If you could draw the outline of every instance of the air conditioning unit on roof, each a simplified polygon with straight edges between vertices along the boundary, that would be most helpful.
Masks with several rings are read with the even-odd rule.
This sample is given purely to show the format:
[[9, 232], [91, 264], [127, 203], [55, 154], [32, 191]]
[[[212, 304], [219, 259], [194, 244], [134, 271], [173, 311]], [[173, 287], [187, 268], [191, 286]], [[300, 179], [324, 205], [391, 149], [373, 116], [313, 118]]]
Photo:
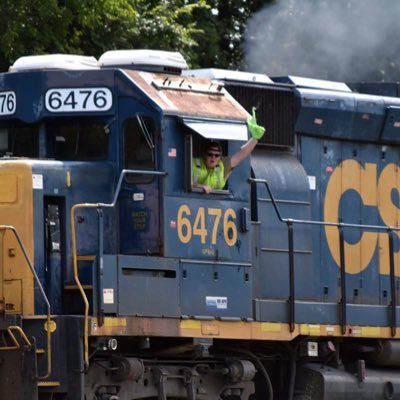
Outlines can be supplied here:
[[188, 68], [186, 61], [179, 52], [173, 52], [157, 50], [115, 50], [104, 53], [99, 59], [99, 64], [101, 68], [114, 67], [132, 69], [144, 70], [162, 72], [172, 72], [179, 73], [184, 69]]
[[37, 70], [77, 70], [98, 69], [98, 63], [95, 57], [79, 55], [63, 54], [51, 54], [47, 55], [42, 55], [24, 56], [17, 59], [9, 69], [10, 72], [17, 72]]

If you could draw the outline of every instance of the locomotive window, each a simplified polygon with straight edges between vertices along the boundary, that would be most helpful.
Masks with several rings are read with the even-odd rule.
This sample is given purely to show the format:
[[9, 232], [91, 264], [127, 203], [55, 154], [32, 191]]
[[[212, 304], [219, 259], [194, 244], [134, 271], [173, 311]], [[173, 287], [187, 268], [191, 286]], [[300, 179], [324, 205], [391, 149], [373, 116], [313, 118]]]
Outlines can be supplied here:
[[[204, 155], [207, 145], [210, 141], [215, 142], [211, 139], [206, 139], [199, 135], [193, 134], [195, 135], [187, 135], [185, 138], [185, 163], [186, 165], [185, 170], [187, 174], [185, 178], [185, 189], [188, 191], [203, 193], [203, 189], [193, 186], [193, 176], [195, 175], [195, 171], [193, 171], [193, 166], [197, 161], [193, 162], [194, 159], [197, 160], [201, 159]], [[215, 189], [210, 193], [217, 194], [225, 194], [229, 193], [227, 189], [228, 181], [226, 180], [225, 188], [221, 189]], [[226, 153], [226, 142], [217, 141], [221, 147], [221, 157]], [[220, 159], [223, 161], [223, 158]]]
[[[155, 170], [154, 141], [154, 122], [151, 118], [138, 115], [136, 117], [127, 119], [124, 123], [124, 169], [137, 170]], [[142, 183], [151, 181], [154, 176], [137, 173], [138, 174], [129, 174], [126, 179], [133, 183]]]
[[10, 127], [0, 128], [0, 156], [20, 157], [39, 158], [39, 125], [28, 125], [18, 124]]
[[55, 143], [54, 148], [54, 157], [59, 160], [76, 160], [80, 161], [99, 160], [107, 158], [108, 152], [108, 131], [105, 129], [103, 124], [93, 123], [77, 123], [75, 124], [65, 124], [57, 127], [53, 134], [55, 135], [54, 139]]

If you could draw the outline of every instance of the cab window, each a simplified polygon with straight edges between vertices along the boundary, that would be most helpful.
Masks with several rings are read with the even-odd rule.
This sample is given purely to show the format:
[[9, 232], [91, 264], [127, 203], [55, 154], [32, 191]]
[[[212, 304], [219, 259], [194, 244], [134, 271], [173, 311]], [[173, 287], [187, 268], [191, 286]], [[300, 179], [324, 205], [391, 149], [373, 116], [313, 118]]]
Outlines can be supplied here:
[[[195, 170], [196, 166], [200, 164], [200, 161], [204, 156], [207, 143], [214, 140], [204, 138], [200, 135], [196, 134], [187, 134], [185, 137], [185, 162], [186, 166], [185, 170], [186, 174], [185, 179], [185, 190], [188, 191], [200, 193], [204, 193], [202, 189], [194, 186], [194, 180], [198, 175]], [[224, 141], [217, 141], [221, 147], [221, 161], [225, 155], [226, 157], [227, 151], [227, 143]], [[212, 194], [228, 194], [228, 184], [227, 180], [223, 189], [216, 189], [212, 190]]]
[[[155, 152], [154, 137], [155, 139], [154, 128], [155, 125], [153, 119], [139, 115], [125, 120], [123, 128], [124, 169], [142, 171], [148, 171], [155, 170]], [[139, 183], [148, 182], [155, 176], [137, 173], [128, 174], [127, 179], [131, 182], [135, 182]]]
[[19, 157], [39, 158], [39, 125], [15, 124], [16, 125], [5, 127], [0, 127], [0, 156]]
[[68, 161], [66, 160], [84, 161], [103, 160], [107, 158], [108, 154], [108, 130], [104, 128], [104, 124], [88, 122], [75, 122], [73, 123], [66, 123], [60, 124], [55, 127], [50, 125], [49, 130], [54, 139], [54, 158], [58, 160]]

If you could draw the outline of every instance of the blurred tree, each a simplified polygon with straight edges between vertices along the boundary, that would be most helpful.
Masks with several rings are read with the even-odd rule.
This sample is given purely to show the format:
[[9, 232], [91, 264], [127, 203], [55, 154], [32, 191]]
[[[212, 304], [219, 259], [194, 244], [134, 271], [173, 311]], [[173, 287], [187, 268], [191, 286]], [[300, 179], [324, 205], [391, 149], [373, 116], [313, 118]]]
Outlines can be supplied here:
[[199, 35], [195, 35], [198, 44], [196, 53], [193, 56], [195, 66], [236, 69], [240, 69], [243, 65], [243, 51], [242, 44], [248, 18], [263, 7], [265, 4], [273, 2], [275, 0], [207, 0], [208, 5], [211, 7], [211, 13], [200, 9], [196, 10], [195, 14], [198, 25], [203, 31]]
[[243, 65], [243, 49], [242, 45], [244, 32], [245, 31], [248, 18], [266, 4], [272, 2], [269, 0], [216, 0], [218, 22], [217, 26], [219, 33], [220, 39], [218, 47], [221, 49], [216, 58], [217, 65], [223, 65], [228, 68], [240, 69]]
[[242, 55], [241, 46], [242, 37], [247, 18], [269, 0], [76, 0], [0, 0], [0, 70], [4, 71], [20, 56], [32, 54], [57, 53], [68, 53], [92, 55], [98, 58], [104, 51], [115, 49], [148, 48], [180, 51], [186, 58], [192, 67], [214, 66], [223, 68], [232, 67], [239, 67]]

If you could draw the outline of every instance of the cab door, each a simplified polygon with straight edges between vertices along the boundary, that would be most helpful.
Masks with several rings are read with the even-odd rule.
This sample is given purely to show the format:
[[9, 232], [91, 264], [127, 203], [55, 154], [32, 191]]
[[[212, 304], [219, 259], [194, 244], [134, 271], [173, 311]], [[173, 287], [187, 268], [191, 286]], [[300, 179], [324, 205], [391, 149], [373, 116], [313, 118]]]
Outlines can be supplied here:
[[157, 143], [156, 126], [155, 122], [151, 117], [141, 114], [137, 114], [124, 120], [122, 128], [123, 132], [123, 169], [133, 171], [126, 174], [121, 187], [120, 204], [120, 253], [125, 254], [138, 254], [155, 255], [160, 254], [160, 189], [160, 177], [150, 171], [157, 171], [156, 149]]
[[44, 232], [45, 258], [45, 263], [44, 267], [45, 275], [45, 290], [54, 313], [61, 313], [62, 307], [61, 299], [62, 287], [62, 283], [64, 279], [62, 268], [63, 263], [65, 263], [65, 251], [64, 247], [65, 241], [64, 233], [65, 209], [65, 201], [63, 197], [44, 196], [44, 220], [45, 228]]

